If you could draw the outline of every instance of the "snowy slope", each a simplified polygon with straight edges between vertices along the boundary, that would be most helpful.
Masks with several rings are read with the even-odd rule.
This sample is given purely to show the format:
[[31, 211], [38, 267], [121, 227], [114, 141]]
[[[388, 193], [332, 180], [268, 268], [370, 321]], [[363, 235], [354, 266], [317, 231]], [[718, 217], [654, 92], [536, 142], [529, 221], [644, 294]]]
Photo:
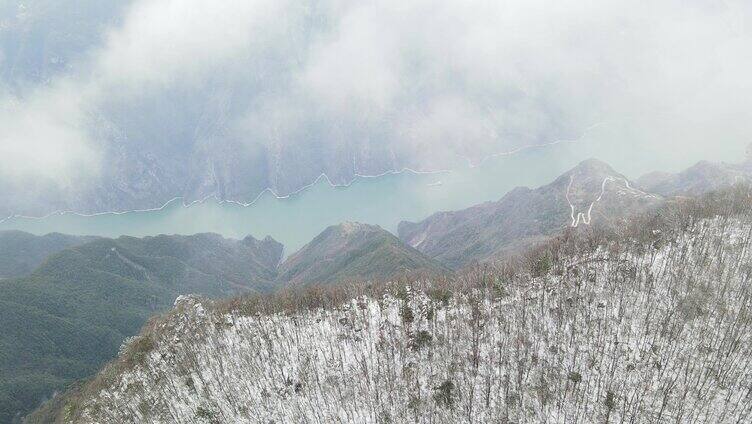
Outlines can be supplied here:
[[121, 357], [81, 390], [57, 399], [57, 408], [39, 412], [57, 416], [59, 422], [138, 423], [267, 422], [579, 422], [747, 422], [752, 419], [750, 303], [750, 242], [752, 219], [747, 213], [718, 216], [695, 204], [692, 214], [667, 215], [620, 238], [561, 238], [533, 258], [526, 272], [483, 269], [449, 286], [427, 282], [356, 291], [341, 305], [318, 307], [313, 295], [293, 301], [278, 298], [277, 306], [254, 297], [219, 304], [193, 297], [180, 297], [173, 312], [151, 326], [124, 348]]

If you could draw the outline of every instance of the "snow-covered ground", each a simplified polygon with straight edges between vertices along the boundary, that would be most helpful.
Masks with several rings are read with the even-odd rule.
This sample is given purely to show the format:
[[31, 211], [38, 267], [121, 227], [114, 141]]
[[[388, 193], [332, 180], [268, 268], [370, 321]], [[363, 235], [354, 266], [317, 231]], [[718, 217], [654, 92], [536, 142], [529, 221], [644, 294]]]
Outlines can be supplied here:
[[543, 276], [502, 277], [505, 273], [476, 274], [474, 288], [452, 290], [450, 295], [428, 282], [392, 287], [384, 295], [356, 297], [337, 308], [302, 309], [289, 313], [261, 314], [239, 302], [233, 308], [192, 297], [179, 297], [174, 311], [126, 346], [119, 363], [108, 368], [65, 411], [71, 421], [105, 423], [400, 423], [404, 422], [437, 423], [543, 422], [560, 423], [735, 423], [752, 421], [752, 396], [750, 284], [750, 218], [718, 218], [700, 221], [677, 235], [667, 236], [655, 231], [654, 241], [625, 241], [592, 248], [577, 248], [545, 266]]

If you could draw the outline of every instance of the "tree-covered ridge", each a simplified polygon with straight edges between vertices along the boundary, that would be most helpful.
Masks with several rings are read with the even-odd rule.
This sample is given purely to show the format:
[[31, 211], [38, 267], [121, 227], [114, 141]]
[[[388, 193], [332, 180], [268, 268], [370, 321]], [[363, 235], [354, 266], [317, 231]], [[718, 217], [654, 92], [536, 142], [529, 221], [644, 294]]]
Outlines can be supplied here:
[[[352, 223], [329, 228], [305, 249], [280, 266], [284, 247], [269, 236], [261, 241], [249, 236], [242, 240], [225, 239], [215, 234], [199, 234], [191, 236], [121, 237], [117, 239], [100, 238], [62, 250], [46, 259], [26, 278], [0, 280], [0, 316], [7, 325], [0, 332], [0, 371], [4, 377], [0, 382], [0, 422], [16, 420], [57, 391], [65, 389], [72, 381], [93, 375], [105, 362], [114, 358], [122, 341], [138, 331], [150, 317], [169, 308], [180, 294], [199, 294], [215, 298], [228, 297], [248, 292], [268, 293], [286, 285], [325, 284], [346, 281], [381, 281], [399, 275], [439, 275], [450, 271], [401, 242], [397, 237], [378, 227]], [[38, 243], [46, 238], [20, 233], [24, 238]]]
[[29, 274], [49, 256], [69, 247], [82, 244], [94, 238], [88, 237], [82, 237], [53, 233], [42, 236], [37, 236], [19, 231], [0, 231], [0, 279], [19, 277]]
[[137, 333], [149, 317], [170, 307], [178, 295], [186, 293], [199, 293], [213, 297], [228, 296], [249, 291], [269, 292], [273, 287], [274, 269], [282, 251], [282, 246], [270, 239], [227, 240], [212, 234], [201, 234], [193, 236], [163, 236], [142, 238], [96, 239], [87, 243], [65, 249], [47, 259], [29, 277], [0, 280], [0, 393], [0, 423], [16, 420], [73, 381], [93, 374], [107, 361], [115, 357], [122, 340]]
[[419, 274], [437, 276], [448, 274], [452, 272], [440, 263], [427, 257], [415, 249], [406, 245], [395, 236], [378, 226], [349, 222], [338, 225], [330, 226], [297, 252], [291, 256], [280, 266], [278, 279], [281, 283], [297, 286], [308, 284], [327, 284], [349, 282], [382, 281], [410, 274], [415, 275]]
[[476, 269], [449, 285], [433, 281], [287, 293], [222, 302], [182, 298], [173, 312], [153, 323], [127, 345], [121, 356], [87, 385], [56, 400], [54, 407], [41, 411], [30, 420], [51, 419], [61, 422], [343, 422], [748, 422], [752, 414], [749, 381], [752, 376], [750, 249], [752, 242], [752, 190], [739, 188], [699, 200], [672, 204], [630, 226], [609, 230], [571, 231], [518, 260]]

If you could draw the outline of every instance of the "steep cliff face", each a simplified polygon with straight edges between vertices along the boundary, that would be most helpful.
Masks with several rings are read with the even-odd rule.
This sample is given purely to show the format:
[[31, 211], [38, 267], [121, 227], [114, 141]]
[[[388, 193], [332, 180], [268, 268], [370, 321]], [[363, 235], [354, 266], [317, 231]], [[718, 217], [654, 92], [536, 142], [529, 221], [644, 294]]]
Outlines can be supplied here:
[[215, 303], [193, 297], [179, 297], [173, 311], [122, 347], [120, 357], [86, 385], [57, 399], [50, 407], [32, 416], [30, 422], [114, 423], [221, 422], [256, 423], [281, 422], [586, 422], [744, 422], [752, 415], [749, 381], [752, 376], [752, 323], [748, 307], [752, 297], [749, 266], [752, 229], [748, 198], [738, 197], [728, 208], [697, 205], [666, 217], [665, 213], [632, 229], [628, 237], [569, 234], [530, 257], [530, 267], [468, 276], [464, 288], [431, 284], [399, 285], [352, 295], [348, 301], [317, 302], [302, 294], [297, 302], [247, 298], [228, 303]]
[[[374, 175], [408, 166], [410, 157], [393, 158], [393, 149], [382, 146], [383, 140], [367, 143], [357, 128], [343, 129], [336, 125], [322, 125], [316, 122], [301, 123], [300, 134], [290, 134], [286, 143], [254, 125], [250, 130], [244, 123], [264, 89], [277, 84], [277, 78], [294, 67], [289, 61], [294, 54], [271, 49], [265, 60], [254, 59], [242, 66], [244, 77], [218, 69], [210, 81], [192, 82], [183, 88], [179, 78], [172, 79], [180, 88], [171, 85], [142, 90], [132, 96], [90, 95], [100, 89], [79, 85], [78, 97], [62, 102], [73, 109], [78, 102], [87, 103], [85, 117], [79, 123], [84, 137], [95, 139], [99, 162], [97, 175], [64, 186], [41, 178], [21, 180], [0, 175], [0, 218], [15, 214], [39, 216], [62, 210], [90, 213], [155, 208], [180, 195], [188, 202], [211, 196], [248, 203], [269, 187], [280, 195], [288, 195], [312, 183], [324, 172], [337, 184], [347, 184], [358, 174]], [[28, 0], [0, 2], [0, 102], [13, 104], [60, 85], [94, 82], [99, 56], [132, 12], [133, 0], [112, 0], [106, 4], [96, 0]], [[305, 24], [307, 6], [287, 11], [298, 23], [290, 28], [274, 27], [287, 34], [286, 39], [304, 41], [298, 31], [314, 23]], [[127, 85], [107, 88], [122, 94], [129, 92], [134, 86]], [[262, 75], [270, 76], [259, 87], [257, 78]], [[69, 109], [60, 108], [53, 111], [64, 115]], [[42, 116], [34, 116], [34, 120], [42, 123]]]
[[534, 189], [523, 187], [515, 189], [498, 201], [485, 203], [463, 210], [437, 213], [418, 223], [401, 222], [398, 231], [401, 239], [421, 252], [453, 268], [460, 268], [473, 262], [496, 258], [503, 254], [521, 250], [569, 227], [585, 226], [597, 221], [600, 225], [616, 225], [631, 216], [661, 204], [661, 198], [633, 188], [627, 179], [603, 162], [592, 159], [583, 162], [548, 185]]

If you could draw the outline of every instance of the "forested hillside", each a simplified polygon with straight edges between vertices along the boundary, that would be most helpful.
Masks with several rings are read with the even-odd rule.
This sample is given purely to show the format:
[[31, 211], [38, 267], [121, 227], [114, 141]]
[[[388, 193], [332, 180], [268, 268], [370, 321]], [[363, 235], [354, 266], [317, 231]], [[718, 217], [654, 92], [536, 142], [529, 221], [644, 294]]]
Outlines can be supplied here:
[[94, 239], [90, 237], [81, 237], [54, 233], [41, 236], [37, 236], [19, 231], [0, 231], [0, 279], [24, 276], [30, 273], [48, 257], [68, 247], [82, 244]]
[[212, 234], [200, 234], [193, 236], [165, 236], [142, 238], [99, 239], [60, 251], [47, 259], [28, 277], [0, 280], [0, 396], [0, 424], [16, 420], [73, 381], [93, 374], [106, 362], [114, 358], [124, 338], [136, 334], [150, 316], [168, 309], [179, 294], [198, 293], [214, 297], [235, 295], [250, 290], [270, 292], [274, 276], [273, 270], [282, 253], [282, 247], [271, 238], [260, 241], [250, 238], [242, 240], [228, 240]]
[[[215, 234], [179, 235], [138, 238], [90, 239], [58, 235], [38, 237], [23, 233], [6, 233], [11, 258], [22, 258], [21, 264], [41, 263], [29, 276], [0, 281], [0, 374], [0, 423], [15, 421], [59, 390], [64, 390], [72, 381], [93, 375], [103, 364], [116, 356], [118, 347], [125, 338], [136, 334], [149, 318], [171, 307], [176, 297], [185, 294], [199, 294], [215, 298], [225, 298], [249, 292], [268, 293], [288, 285], [327, 284], [349, 281], [381, 281], [400, 275], [441, 275], [451, 271], [402, 243], [397, 237], [376, 226], [354, 223], [346, 223], [329, 228], [303, 249], [282, 264], [283, 246], [270, 237], [260, 240], [250, 237], [240, 240], [225, 239]], [[56, 246], [61, 250], [43, 261], [36, 252], [43, 247], [50, 251]], [[63, 249], [63, 244], [77, 241], [82, 244]]]
[[299, 251], [292, 255], [280, 266], [278, 280], [282, 284], [288, 284], [292, 286], [301, 286], [307, 284], [332, 284], [346, 282], [382, 281], [410, 274], [415, 275], [421, 274], [435, 276], [448, 274], [452, 272], [440, 263], [427, 257], [415, 249], [405, 244], [392, 234], [378, 226], [352, 222], [347, 222], [327, 228]]
[[220, 302], [182, 296], [173, 311], [153, 322], [121, 349], [121, 356], [90, 382], [60, 397], [30, 418], [30, 422], [132, 423], [181, 422], [441, 422], [592, 422], [694, 422], [737, 423], [752, 420], [751, 315], [752, 190], [746, 186], [696, 200], [677, 201], [619, 228], [582, 228], [568, 232], [518, 260], [480, 267], [450, 282], [433, 280], [279, 293], [268, 297], [251, 296]]

